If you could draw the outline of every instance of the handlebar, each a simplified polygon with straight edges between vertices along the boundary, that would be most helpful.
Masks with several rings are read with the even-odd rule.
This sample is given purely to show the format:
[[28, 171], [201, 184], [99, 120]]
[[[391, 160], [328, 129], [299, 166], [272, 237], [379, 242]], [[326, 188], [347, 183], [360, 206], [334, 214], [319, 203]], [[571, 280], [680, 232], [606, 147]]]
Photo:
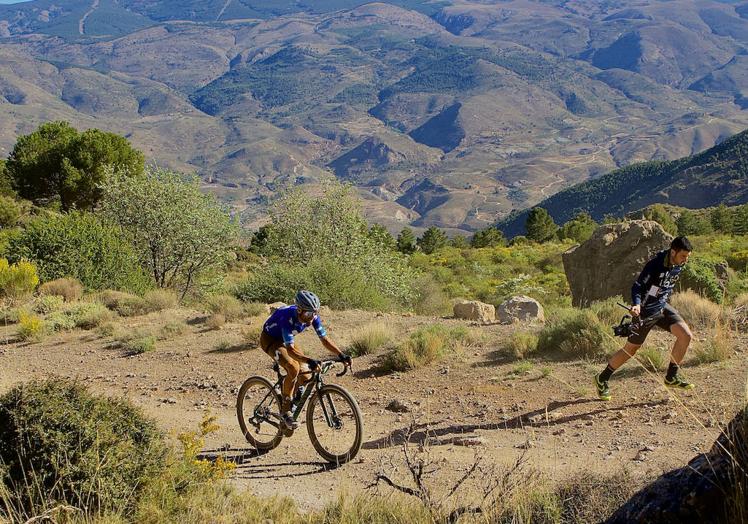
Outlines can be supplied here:
[[[327, 357], [319, 360], [321, 370], [320, 373], [324, 373], [325, 372], [336, 363], [344, 363], [343, 371], [339, 373], [335, 373], [336, 377], [341, 377], [347, 373], [350, 366], [345, 364], [341, 357]], [[325, 364], [330, 364], [326, 367]]]

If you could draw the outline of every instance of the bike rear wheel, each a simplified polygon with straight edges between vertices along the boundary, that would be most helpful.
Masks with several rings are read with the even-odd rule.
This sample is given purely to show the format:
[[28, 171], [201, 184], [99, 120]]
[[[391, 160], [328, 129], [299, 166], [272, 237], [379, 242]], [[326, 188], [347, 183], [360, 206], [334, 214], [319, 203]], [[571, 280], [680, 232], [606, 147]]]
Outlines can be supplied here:
[[356, 401], [346, 389], [333, 383], [324, 386], [312, 396], [306, 409], [306, 421], [309, 437], [315, 449], [322, 458], [331, 463], [338, 465], [343, 464], [353, 459], [361, 448], [363, 434], [363, 425], [361, 413]]
[[259, 450], [266, 451], [271, 450], [278, 446], [283, 437], [277, 416], [281, 411], [281, 399], [271, 383], [265, 377], [255, 376], [249, 378], [243, 383], [238, 392], [236, 408], [239, 425], [247, 441]]

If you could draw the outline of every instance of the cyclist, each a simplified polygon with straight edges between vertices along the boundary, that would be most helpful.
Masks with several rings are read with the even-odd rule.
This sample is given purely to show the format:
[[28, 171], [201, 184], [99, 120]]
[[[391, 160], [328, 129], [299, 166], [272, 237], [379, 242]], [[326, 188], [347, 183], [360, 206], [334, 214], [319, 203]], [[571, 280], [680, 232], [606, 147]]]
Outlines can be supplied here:
[[[265, 322], [260, 337], [260, 346], [270, 357], [279, 362], [286, 372], [282, 387], [281, 420], [288, 429], [295, 429], [299, 425], [293, 418], [291, 410], [295, 392], [309, 380], [311, 372], [319, 369], [319, 362], [307, 356], [295, 345], [294, 336], [310, 326], [314, 328], [323, 346], [332, 353], [338, 355], [346, 365], [350, 365], [352, 359], [337, 347], [328, 336], [319, 316], [320, 300], [313, 292], [302, 290], [295, 295], [295, 304], [276, 309]], [[307, 377], [298, 380], [300, 374]]]
[[685, 390], [693, 389], [694, 385], [686, 381], [678, 375], [679, 365], [684, 357], [693, 336], [688, 326], [676, 309], [667, 303], [681, 272], [693, 249], [689, 240], [684, 236], [673, 238], [669, 249], [660, 252], [644, 266], [643, 270], [632, 286], [632, 306], [630, 310], [634, 318], [632, 325], [632, 332], [624, 346], [609, 359], [607, 367], [599, 374], [593, 377], [599, 398], [603, 400], [611, 400], [608, 382], [614, 372], [636, 353], [645, 340], [649, 332], [655, 325], [675, 335], [676, 339], [671, 352], [671, 360], [664, 381], [665, 386]]

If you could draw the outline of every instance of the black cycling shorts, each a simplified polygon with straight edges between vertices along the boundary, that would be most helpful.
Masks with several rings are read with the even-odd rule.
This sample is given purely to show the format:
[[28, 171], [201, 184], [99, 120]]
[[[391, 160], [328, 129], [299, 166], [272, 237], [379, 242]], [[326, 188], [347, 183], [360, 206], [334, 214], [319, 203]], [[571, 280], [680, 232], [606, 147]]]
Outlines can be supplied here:
[[678, 323], [684, 323], [683, 319], [680, 315], [677, 310], [667, 303], [662, 310], [658, 313], [649, 317], [636, 319], [631, 325], [632, 333], [627, 339], [630, 343], [639, 345], [643, 344], [648, 334], [653, 327], [657, 326], [662, 329], [669, 332], [672, 325]]

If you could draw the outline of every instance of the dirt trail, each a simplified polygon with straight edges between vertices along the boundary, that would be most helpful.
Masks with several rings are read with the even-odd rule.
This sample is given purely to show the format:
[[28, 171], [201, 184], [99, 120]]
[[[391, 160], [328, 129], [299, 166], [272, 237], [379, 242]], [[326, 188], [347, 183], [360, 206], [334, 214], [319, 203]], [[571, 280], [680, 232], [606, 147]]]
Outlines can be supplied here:
[[[707, 450], [719, 432], [719, 425], [730, 419], [744, 398], [748, 352], [740, 351], [727, 363], [685, 368], [686, 375], [699, 386], [694, 392], [678, 395], [663, 389], [660, 375], [651, 375], [632, 363], [612, 381], [614, 399], [606, 404], [594, 398], [590, 377], [603, 363], [534, 361], [530, 370], [520, 370], [515, 362], [507, 362], [497, 350], [498, 343], [517, 327], [509, 326], [470, 327], [485, 333], [486, 343], [465, 349], [455, 358], [420, 371], [401, 374], [377, 375], [375, 354], [354, 360], [354, 374], [338, 381], [356, 396], [365, 417], [365, 441], [359, 457], [350, 464], [330, 471], [313, 450], [303, 425], [274, 451], [258, 457], [240, 435], [234, 412], [235, 392], [247, 375], [258, 374], [273, 378], [269, 359], [257, 349], [247, 349], [241, 342], [241, 324], [229, 324], [219, 331], [205, 331], [198, 313], [180, 310], [121, 321], [131, 329], [155, 326], [173, 317], [190, 322], [189, 332], [177, 338], [159, 342], [155, 351], [131, 357], [94, 332], [71, 331], [32, 345], [13, 342], [14, 326], [0, 328], [0, 349], [0, 393], [19, 382], [52, 374], [77, 378], [96, 391], [129, 398], [158, 420], [172, 436], [177, 432], [196, 429], [205, 409], [216, 415], [222, 428], [207, 441], [206, 456], [220, 455], [237, 463], [233, 482], [260, 495], [293, 494], [303, 509], [319, 508], [344, 489], [355, 494], [372, 482], [382, 457], [398, 456], [405, 432], [414, 418], [418, 426], [410, 441], [430, 443], [433, 458], [454, 472], [471, 465], [476, 449], [490, 462], [510, 463], [528, 447], [529, 465], [559, 478], [581, 469], [613, 473], [624, 467], [635, 474], [654, 474], [683, 465], [697, 452]], [[324, 317], [332, 336], [345, 345], [355, 330], [371, 321], [382, 321], [401, 334], [429, 323], [459, 324], [455, 320], [387, 315], [377, 318], [368, 312], [332, 312]], [[305, 333], [298, 339], [310, 354], [323, 355], [315, 336]], [[392, 413], [384, 408], [394, 398], [413, 407], [409, 414]], [[484, 442], [476, 448], [456, 445], [455, 438], [474, 435]], [[657, 333], [651, 343], [665, 344], [664, 334]]]
[[79, 34], [84, 36], [85, 32], [85, 24], [87, 19], [99, 6], [99, 0], [93, 0], [91, 7], [83, 16], [79, 21]]

